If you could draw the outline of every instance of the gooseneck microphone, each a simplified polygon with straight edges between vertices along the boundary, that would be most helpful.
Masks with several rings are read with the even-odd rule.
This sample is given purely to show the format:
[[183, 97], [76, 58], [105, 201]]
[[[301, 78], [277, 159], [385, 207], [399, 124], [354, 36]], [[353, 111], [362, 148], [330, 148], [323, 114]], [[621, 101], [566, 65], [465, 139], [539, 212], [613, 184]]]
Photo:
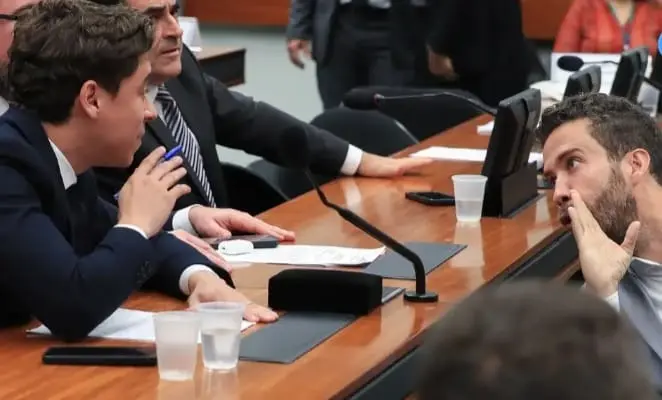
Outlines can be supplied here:
[[458, 99], [469, 104], [480, 111], [487, 113], [493, 116], [496, 116], [496, 110], [476, 100], [454, 92], [444, 91], [406, 95], [390, 96], [385, 96], [372, 90], [364, 88], [357, 88], [349, 91], [343, 98], [343, 103], [346, 107], [358, 110], [370, 110], [377, 109], [388, 103], [393, 103], [405, 101], [423, 101], [435, 98], [441, 98], [445, 97]]
[[[614, 61], [609, 60], [592, 62], [584, 62], [580, 57], [574, 56], [561, 56], [557, 61], [557, 65], [562, 69], [567, 71], [574, 72], [578, 71], [585, 65], [613, 64], [618, 65], [618, 63]], [[645, 75], [641, 74], [641, 79], [648, 84], [660, 91], [662, 91], [662, 86], [661, 84], [646, 77]]]
[[559, 57], [557, 61], [557, 66], [562, 69], [566, 71], [573, 72], [579, 71], [584, 65], [600, 65], [609, 64], [618, 65], [618, 63], [614, 61], [610, 60], [587, 62], [583, 61], [580, 57], [576, 56], [567, 55]]
[[434, 302], [438, 301], [437, 293], [426, 291], [426, 276], [423, 262], [417, 254], [353, 212], [329, 201], [317, 183], [309, 169], [311, 158], [308, 148], [307, 133], [302, 127], [292, 127], [283, 133], [280, 143], [282, 159], [290, 168], [302, 170], [314, 188], [323, 205], [337, 212], [343, 219], [364, 232], [391, 250], [400, 255], [412, 263], [415, 274], [415, 291], [405, 291], [404, 299], [411, 302]]

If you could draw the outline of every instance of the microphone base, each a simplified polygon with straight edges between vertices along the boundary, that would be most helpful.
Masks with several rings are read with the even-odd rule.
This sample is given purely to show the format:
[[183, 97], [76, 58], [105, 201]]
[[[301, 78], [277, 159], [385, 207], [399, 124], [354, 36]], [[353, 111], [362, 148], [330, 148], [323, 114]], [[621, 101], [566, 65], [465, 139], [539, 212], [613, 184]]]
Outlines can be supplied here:
[[510, 218], [532, 200], [538, 197], [538, 188], [537, 167], [535, 163], [530, 163], [510, 175], [500, 178], [502, 179], [489, 177], [485, 191], [485, 196], [482, 213], [483, 217]]
[[438, 302], [438, 294], [434, 292], [429, 292], [419, 293], [414, 290], [410, 291], [406, 291], [404, 295], [404, 300], [410, 302], [425, 303], [429, 303]]

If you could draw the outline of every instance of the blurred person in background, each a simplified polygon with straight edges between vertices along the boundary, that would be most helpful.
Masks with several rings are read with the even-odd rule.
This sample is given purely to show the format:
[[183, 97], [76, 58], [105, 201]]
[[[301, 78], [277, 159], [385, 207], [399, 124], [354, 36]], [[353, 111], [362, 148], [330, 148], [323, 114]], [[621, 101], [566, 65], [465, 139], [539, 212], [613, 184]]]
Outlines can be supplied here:
[[642, 46], [646, 46], [651, 54], [656, 54], [658, 37], [662, 32], [662, 8], [659, 0], [574, 0], [564, 19], [557, 35], [553, 50], [555, 52], [594, 53], [620, 53], [628, 49]]

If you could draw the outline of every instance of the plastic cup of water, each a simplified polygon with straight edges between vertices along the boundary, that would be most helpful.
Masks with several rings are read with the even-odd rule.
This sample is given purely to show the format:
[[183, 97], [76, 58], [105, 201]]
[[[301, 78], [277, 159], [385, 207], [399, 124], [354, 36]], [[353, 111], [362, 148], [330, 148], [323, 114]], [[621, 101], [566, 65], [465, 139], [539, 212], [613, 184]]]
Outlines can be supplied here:
[[224, 302], [209, 302], [199, 304], [196, 308], [201, 317], [201, 332], [203, 359], [203, 363], [205, 368], [213, 370], [231, 370], [237, 366], [241, 336], [241, 325], [246, 305], [244, 303]]
[[457, 222], [478, 222], [481, 218], [487, 177], [480, 175], [453, 175], [452, 179], [454, 187], [455, 206]]
[[197, 362], [198, 342], [200, 331], [200, 317], [197, 313], [188, 311], [172, 311], [168, 312], [155, 313], [153, 318], [154, 324], [157, 359], [159, 375], [162, 380], [175, 381], [183, 381], [193, 379]]

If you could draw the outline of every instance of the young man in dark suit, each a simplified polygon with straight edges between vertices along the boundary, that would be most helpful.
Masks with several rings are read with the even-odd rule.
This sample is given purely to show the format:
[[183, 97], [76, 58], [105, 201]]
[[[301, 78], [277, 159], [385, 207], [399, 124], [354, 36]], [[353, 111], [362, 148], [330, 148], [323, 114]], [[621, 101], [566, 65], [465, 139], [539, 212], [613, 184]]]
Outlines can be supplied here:
[[[182, 43], [182, 31], [177, 22], [177, 6], [175, 0], [128, 0], [128, 4], [152, 18], [157, 26], [157, 34], [152, 56], [152, 70], [148, 95], [155, 103], [159, 117], [147, 124], [146, 134], [130, 169], [97, 170], [102, 192], [109, 196], [120, 188], [137, 164], [157, 146], [162, 145], [169, 149], [180, 143], [189, 149], [183, 154], [188, 172], [186, 179], [193, 191], [177, 201], [176, 210], [197, 204], [227, 208], [227, 196], [220, 163], [215, 148], [216, 144], [244, 150], [277, 163], [282, 161], [278, 149], [282, 134], [293, 126], [301, 126], [306, 132], [313, 162], [312, 169], [319, 173], [390, 177], [400, 175], [414, 168], [427, 164], [429, 160], [408, 158], [398, 159], [386, 158], [365, 153], [330, 133], [311, 126], [262, 102], [257, 102], [246, 96], [230, 91], [221, 83], [203, 72], [195, 57]], [[192, 210], [190, 218], [196, 220], [203, 214], [207, 217], [223, 210]], [[93, 0], [102, 4], [117, 4], [121, 0]], [[214, 229], [197, 233], [215, 236]]]
[[[149, 18], [126, 7], [104, 7], [78, 0], [45, 0], [17, 11], [7, 77], [13, 100], [18, 104], [0, 118], [0, 249], [4, 277], [0, 282], [0, 325], [23, 323], [35, 316], [57, 336], [71, 340], [82, 338], [113, 312], [137, 289], [147, 288], [188, 299], [189, 304], [214, 300], [245, 301], [245, 297], [235, 291], [229, 274], [196, 250], [161, 229], [173, 225], [169, 216], [176, 200], [190, 191], [189, 186], [177, 183], [186, 173], [180, 157], [163, 160], [165, 149], [160, 146], [144, 158], [118, 194], [119, 210], [99, 198], [91, 167], [125, 167], [130, 164], [143, 136], [145, 122], [156, 117], [153, 106], [145, 97], [147, 79], [151, 71], [148, 53], [153, 43], [154, 29]], [[254, 319], [273, 320], [276, 315], [269, 310], [253, 307]]]

